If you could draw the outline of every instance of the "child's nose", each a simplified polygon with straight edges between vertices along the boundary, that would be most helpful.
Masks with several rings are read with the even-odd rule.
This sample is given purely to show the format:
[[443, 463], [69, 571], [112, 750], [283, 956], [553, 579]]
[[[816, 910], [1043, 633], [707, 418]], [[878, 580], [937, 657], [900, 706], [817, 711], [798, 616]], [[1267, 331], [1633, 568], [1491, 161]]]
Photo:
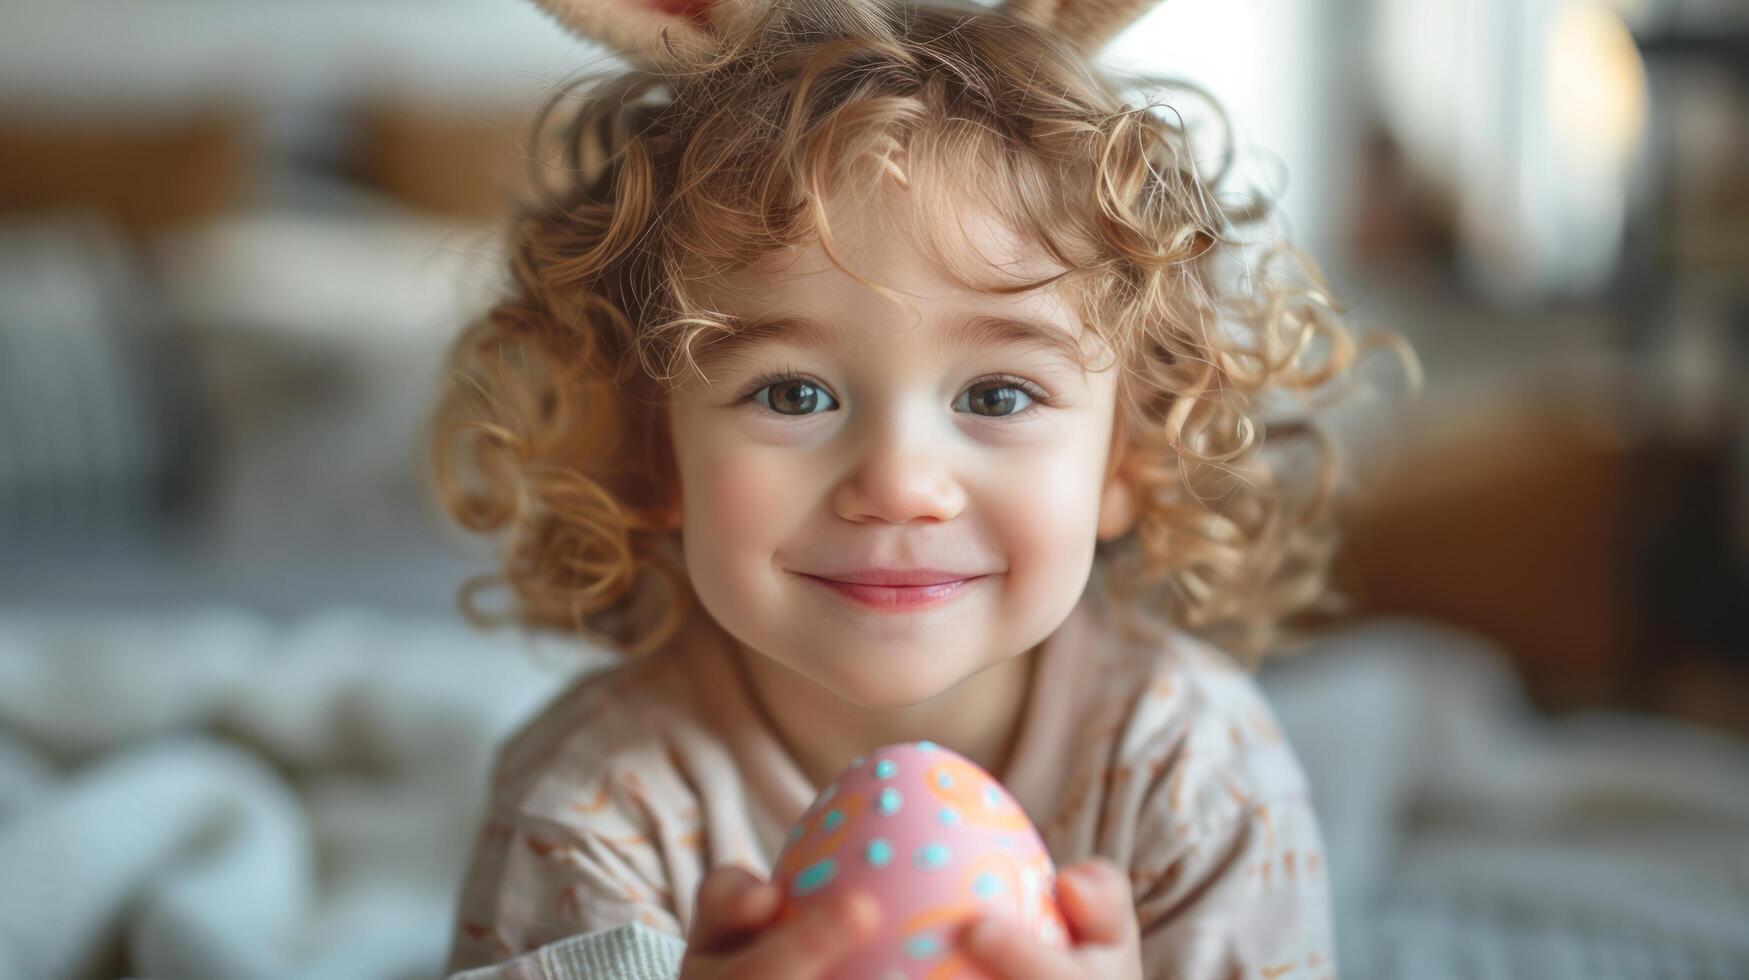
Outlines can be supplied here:
[[854, 467], [834, 490], [833, 507], [839, 516], [850, 521], [883, 521], [892, 523], [951, 520], [962, 511], [968, 498], [964, 487], [953, 471], [943, 447], [933, 446], [925, 433], [912, 431], [909, 435], [896, 426], [889, 426], [863, 443]]

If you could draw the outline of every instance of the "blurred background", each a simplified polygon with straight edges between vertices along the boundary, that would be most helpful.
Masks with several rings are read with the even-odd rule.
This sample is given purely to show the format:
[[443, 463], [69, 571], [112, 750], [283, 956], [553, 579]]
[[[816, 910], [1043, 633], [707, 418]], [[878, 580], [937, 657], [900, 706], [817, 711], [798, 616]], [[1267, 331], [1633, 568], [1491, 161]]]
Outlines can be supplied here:
[[[0, 976], [435, 976], [448, 945], [449, 911], [495, 739], [597, 654], [548, 638], [470, 633], [452, 606], [463, 577], [490, 569], [491, 548], [448, 529], [424, 489], [422, 430], [446, 341], [501, 288], [500, 221], [525, 172], [529, 119], [548, 88], [604, 56], [517, 0], [0, 0], [0, 899]], [[1337, 582], [1353, 602], [1301, 656], [1264, 668], [1263, 680], [1312, 772], [1330, 845], [1344, 975], [1363, 977], [1749, 977], [1749, 103], [1749, 6], [1730, 0], [1169, 0], [1106, 49], [1113, 67], [1205, 85], [1229, 111], [1236, 179], [1279, 199], [1278, 225], [1318, 259], [1356, 327], [1398, 330], [1420, 353], [1427, 381], [1416, 399], [1383, 358], [1367, 393], [1332, 418], [1355, 470]]]

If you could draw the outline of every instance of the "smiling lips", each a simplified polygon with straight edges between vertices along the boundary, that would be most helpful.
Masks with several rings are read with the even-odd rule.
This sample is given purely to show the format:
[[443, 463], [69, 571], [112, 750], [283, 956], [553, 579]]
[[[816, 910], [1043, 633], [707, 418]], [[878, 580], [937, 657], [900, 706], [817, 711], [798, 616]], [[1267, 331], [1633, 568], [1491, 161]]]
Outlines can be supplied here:
[[844, 597], [878, 610], [889, 611], [912, 611], [941, 603], [963, 592], [984, 575], [929, 569], [863, 569], [835, 572], [831, 578], [802, 573], [804, 577]]

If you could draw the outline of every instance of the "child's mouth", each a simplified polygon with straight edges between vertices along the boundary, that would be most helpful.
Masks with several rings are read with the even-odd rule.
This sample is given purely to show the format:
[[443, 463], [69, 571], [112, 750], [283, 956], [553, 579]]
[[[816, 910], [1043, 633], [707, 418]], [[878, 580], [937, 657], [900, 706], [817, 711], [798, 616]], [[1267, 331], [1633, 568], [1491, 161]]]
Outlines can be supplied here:
[[819, 584], [832, 592], [871, 608], [883, 611], [913, 611], [943, 603], [961, 593], [986, 576], [980, 576], [926, 585], [906, 586], [890, 586], [850, 583], [799, 573], [804, 578]]

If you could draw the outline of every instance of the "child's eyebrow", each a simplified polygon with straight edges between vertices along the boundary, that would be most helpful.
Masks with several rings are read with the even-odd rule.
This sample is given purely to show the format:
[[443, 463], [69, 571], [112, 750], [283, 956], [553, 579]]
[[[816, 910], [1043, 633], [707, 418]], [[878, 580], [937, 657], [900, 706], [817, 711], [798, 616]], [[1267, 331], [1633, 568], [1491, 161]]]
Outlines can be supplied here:
[[[1084, 352], [1078, 339], [1065, 330], [1047, 321], [1014, 314], [975, 314], [949, 321], [945, 333], [950, 351], [992, 346], [1004, 346], [1020, 351], [1043, 351], [1079, 367], [1083, 362]], [[700, 366], [714, 364], [732, 358], [762, 344], [785, 343], [802, 348], [819, 349], [832, 346], [840, 333], [833, 326], [803, 315], [768, 315], [747, 319], [739, 329], [704, 346], [695, 358]]]

